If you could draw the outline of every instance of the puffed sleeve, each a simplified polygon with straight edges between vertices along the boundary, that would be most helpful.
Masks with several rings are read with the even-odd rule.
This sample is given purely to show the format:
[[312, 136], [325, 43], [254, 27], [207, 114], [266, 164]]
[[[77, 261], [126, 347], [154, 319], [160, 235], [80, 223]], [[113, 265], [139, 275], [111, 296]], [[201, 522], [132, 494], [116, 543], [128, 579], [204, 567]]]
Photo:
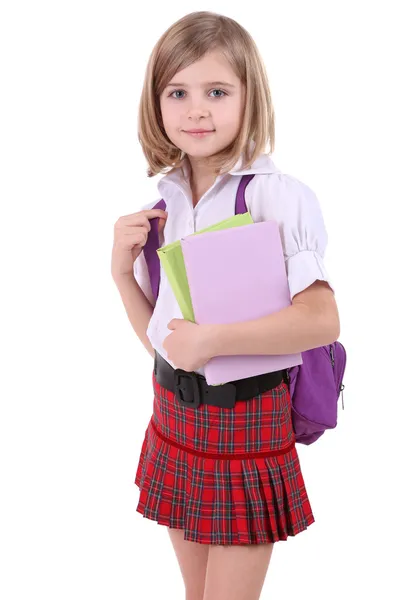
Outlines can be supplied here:
[[286, 188], [286, 198], [284, 202], [285, 210], [281, 228], [285, 250], [285, 257], [291, 300], [298, 293], [304, 290], [317, 280], [327, 281], [334, 293], [329, 274], [324, 263], [324, 259], [328, 238], [320, 205], [315, 193], [305, 184], [294, 178], [286, 176], [282, 181]]
[[328, 238], [319, 202], [314, 192], [305, 184], [294, 177], [281, 173], [262, 179], [259, 185], [251, 213], [255, 221], [267, 219], [275, 219], [279, 224], [291, 299], [297, 294], [311, 285], [317, 280], [327, 281], [334, 293], [330, 278], [324, 263], [324, 257]]

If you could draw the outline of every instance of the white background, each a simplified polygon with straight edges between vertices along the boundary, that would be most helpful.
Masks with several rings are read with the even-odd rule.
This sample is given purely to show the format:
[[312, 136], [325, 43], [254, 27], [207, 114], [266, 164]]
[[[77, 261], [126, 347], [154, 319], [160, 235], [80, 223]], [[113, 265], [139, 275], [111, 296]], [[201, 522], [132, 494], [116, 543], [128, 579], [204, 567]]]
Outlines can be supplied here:
[[307, 183], [319, 196], [329, 236], [326, 264], [334, 282], [341, 319], [341, 340], [348, 352], [344, 411], [339, 410], [339, 426], [310, 447], [299, 447], [300, 460], [316, 521], [307, 531], [276, 546], [261, 598], [321, 599], [378, 597], [390, 600], [400, 598], [398, 578], [399, 497], [396, 491], [399, 469], [399, 323], [396, 290], [398, 273], [399, 134], [398, 27], [395, 17], [396, 2], [284, 1], [235, 4], [229, 1], [146, 3], [83, 0], [22, 2], [3, 0], [0, 11], [1, 277], [3, 291], [1, 295], [0, 538], [1, 562], [0, 595], [2, 599], [80, 599], [185, 598], [180, 572], [166, 529], [136, 513], [138, 490], [133, 482], [144, 432], [152, 412], [151, 358], [134, 335], [110, 272], [113, 225], [119, 216], [136, 212], [143, 203], [157, 200], [157, 178], [146, 178], [146, 164], [137, 139], [137, 111], [147, 59], [159, 36], [176, 20], [193, 10], [214, 10], [238, 20], [253, 36], [265, 61], [276, 112], [277, 144], [273, 159], [279, 168]]

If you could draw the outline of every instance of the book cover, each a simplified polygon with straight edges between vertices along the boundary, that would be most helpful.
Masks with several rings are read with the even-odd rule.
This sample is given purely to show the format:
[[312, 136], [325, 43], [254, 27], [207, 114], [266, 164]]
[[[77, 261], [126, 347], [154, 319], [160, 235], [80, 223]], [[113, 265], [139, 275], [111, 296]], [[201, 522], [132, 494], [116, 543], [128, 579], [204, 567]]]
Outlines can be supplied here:
[[[289, 287], [278, 224], [272, 220], [247, 225], [237, 228], [208, 232], [204, 233], [200, 236], [188, 236], [181, 240], [182, 253], [190, 292], [195, 323], [225, 324], [257, 319], [282, 310], [291, 304]], [[243, 378], [283, 369], [302, 364], [301, 353], [288, 355], [233, 355], [213, 357], [204, 367], [205, 376], [208, 384], [216, 385]]]

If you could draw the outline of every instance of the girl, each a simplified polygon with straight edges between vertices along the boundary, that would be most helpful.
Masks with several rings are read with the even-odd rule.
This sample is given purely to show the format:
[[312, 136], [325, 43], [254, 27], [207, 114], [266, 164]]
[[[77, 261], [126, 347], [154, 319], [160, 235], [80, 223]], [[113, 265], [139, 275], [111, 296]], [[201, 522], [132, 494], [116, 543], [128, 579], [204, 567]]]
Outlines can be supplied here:
[[[252, 37], [235, 20], [203, 10], [186, 16], [171, 26], [157, 42], [149, 61], [140, 104], [139, 139], [149, 165], [148, 177], [168, 170], [157, 186], [166, 203], [167, 212], [152, 208], [156, 201], [146, 204], [140, 212], [117, 219], [111, 269], [134, 330], [155, 360], [153, 414], [145, 433], [135, 480], [140, 492], [137, 512], [167, 527], [186, 587], [186, 600], [255, 600], [259, 598], [275, 542], [303, 532], [314, 520], [299, 462], [291, 420], [291, 399], [281, 371], [216, 387], [206, 385], [203, 366], [212, 356], [232, 354], [290, 354], [332, 343], [339, 337], [339, 316], [323, 260], [327, 237], [318, 201], [312, 189], [290, 175], [283, 174], [263, 150], [267, 141], [274, 150], [274, 114], [266, 71]], [[152, 218], [159, 217], [160, 244], [167, 244], [233, 215], [238, 185], [243, 174], [256, 174], [246, 188], [246, 204], [255, 222], [270, 219], [279, 221], [292, 303], [287, 309], [257, 320], [226, 325], [198, 325], [181, 319], [182, 315], [162, 269], [158, 298], [154, 298], [143, 252]], [[177, 369], [191, 373], [178, 388]], [[226, 406], [227, 390], [233, 390], [234, 406]]]

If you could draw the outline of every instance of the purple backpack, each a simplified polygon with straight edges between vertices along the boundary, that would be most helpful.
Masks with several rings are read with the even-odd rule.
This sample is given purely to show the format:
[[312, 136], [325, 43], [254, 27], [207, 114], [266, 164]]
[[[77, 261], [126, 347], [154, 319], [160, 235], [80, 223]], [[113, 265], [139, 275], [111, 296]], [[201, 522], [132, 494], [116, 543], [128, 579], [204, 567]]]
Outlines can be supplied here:
[[[292, 406], [292, 421], [295, 434], [296, 442], [308, 445], [316, 441], [326, 430], [335, 428], [337, 424], [337, 402], [342, 391], [342, 408], [344, 408], [343, 399], [343, 378], [346, 365], [346, 351], [342, 344], [337, 341], [332, 344], [302, 352], [303, 364], [286, 370]], [[143, 250], [149, 273], [152, 291], [155, 301], [158, 296], [160, 277], [160, 262], [156, 251], [159, 247], [158, 226], [159, 218], [155, 218], [150, 221], [151, 228], [149, 232], [147, 242]], [[241, 179], [236, 196], [235, 215], [247, 212], [245, 201], [245, 188], [255, 175], [244, 175]], [[152, 208], [166, 210], [166, 205], [164, 200], [161, 200]]]

